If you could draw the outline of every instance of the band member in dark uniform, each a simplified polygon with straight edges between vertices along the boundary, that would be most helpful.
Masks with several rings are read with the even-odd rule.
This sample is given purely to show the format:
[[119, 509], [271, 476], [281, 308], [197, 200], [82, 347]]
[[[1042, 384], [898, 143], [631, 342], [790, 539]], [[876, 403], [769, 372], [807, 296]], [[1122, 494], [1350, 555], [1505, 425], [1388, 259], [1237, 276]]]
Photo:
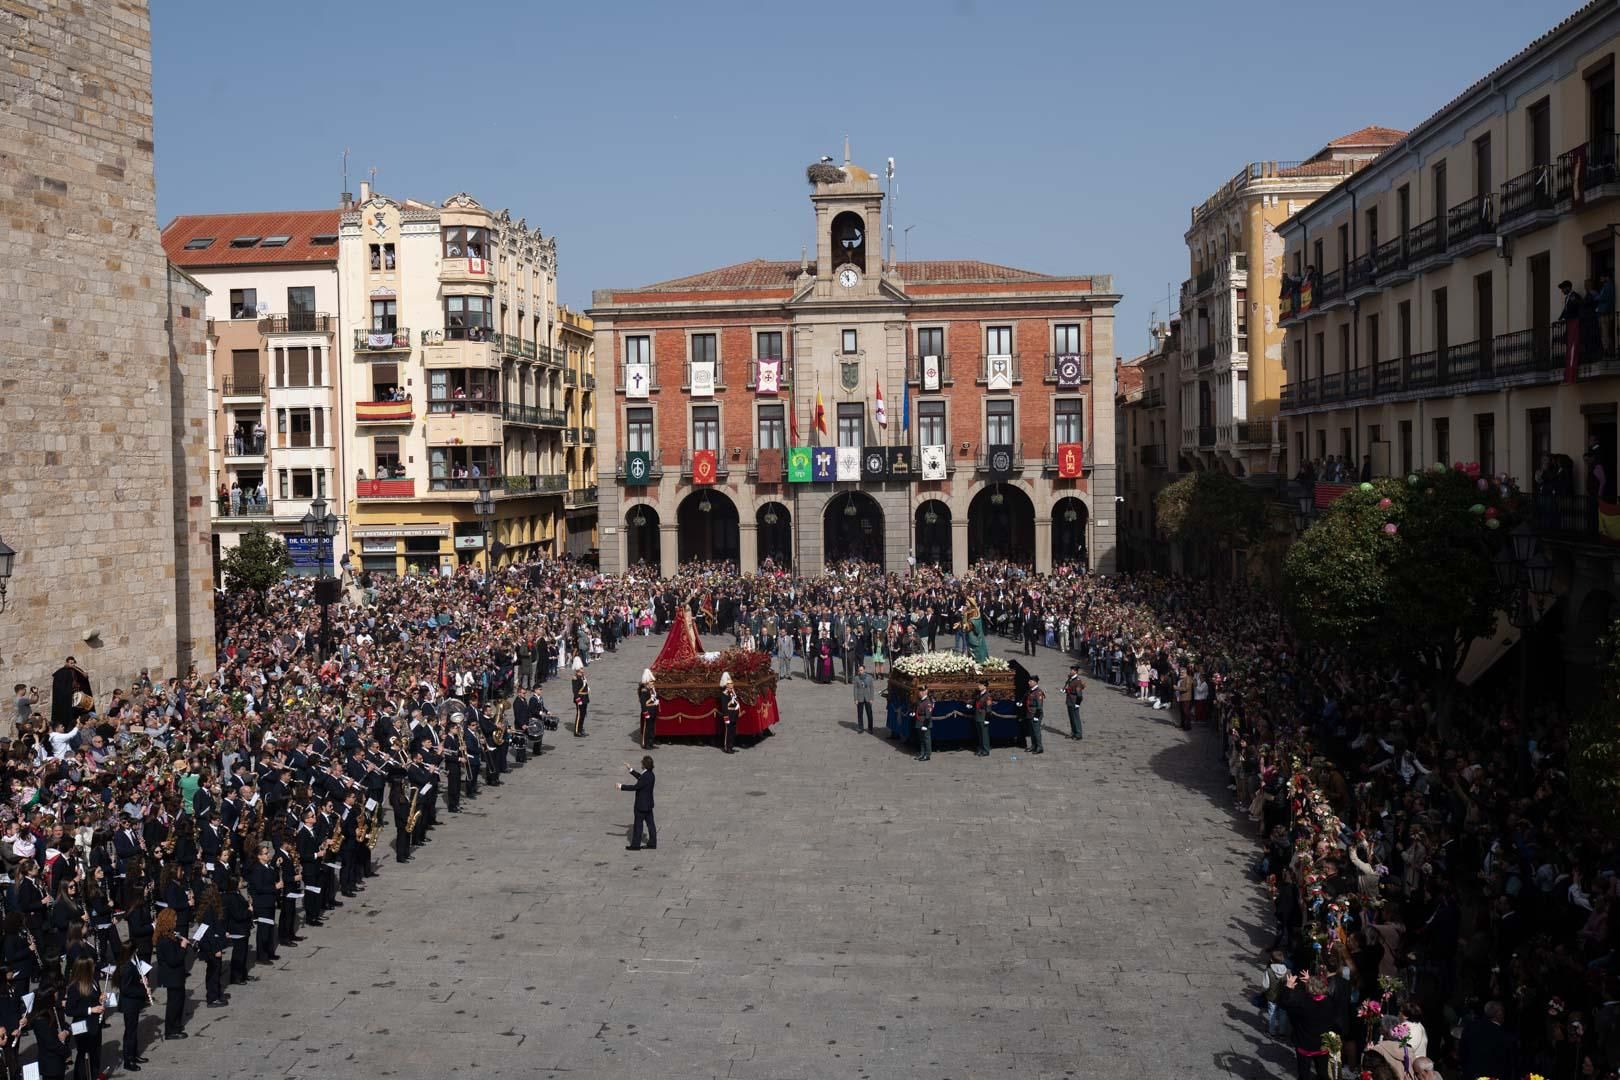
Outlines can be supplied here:
[[574, 733], [575, 737], [586, 737], [585, 722], [590, 699], [588, 681], [582, 666], [576, 669], [572, 682], [573, 698], [576, 709], [576, 713]]
[[626, 769], [635, 780], [633, 784], [617, 783], [616, 788], [621, 791], [631, 791], [635, 793], [634, 816], [630, 843], [626, 850], [636, 851], [642, 847], [643, 826], [648, 836], [646, 846], [650, 851], [657, 848], [657, 834], [654, 816], [654, 792], [655, 778], [653, 770], [653, 760], [651, 756], [642, 756], [640, 771], [626, 764]]
[[118, 1007], [123, 1020], [122, 1054], [124, 1070], [130, 1072], [139, 1071], [139, 1064], [147, 1060], [139, 1055], [139, 1029], [141, 1014], [152, 1002], [150, 986], [142, 972], [140, 959], [130, 946], [126, 951], [117, 973]]
[[410, 836], [408, 830], [409, 797], [406, 793], [406, 781], [401, 777], [396, 776], [390, 780], [389, 792], [396, 833], [395, 850], [397, 863], [404, 863], [410, 860]]
[[1063, 686], [1066, 707], [1071, 727], [1071, 739], [1080, 740], [1083, 736], [1083, 730], [1080, 710], [1082, 705], [1086, 684], [1080, 673], [1080, 664], [1070, 664], [1069, 675]]
[[461, 803], [463, 772], [463, 752], [461, 726], [459, 722], [452, 721], [443, 744], [445, 761], [448, 773], [447, 810], [451, 813], [460, 813]]
[[724, 753], [730, 754], [735, 752], [733, 744], [741, 711], [741, 706], [730, 678], [729, 672], [722, 675], [722, 698], [720, 706], [721, 720], [720, 743]]
[[256, 959], [260, 962], [273, 962], [279, 959], [276, 950], [276, 916], [280, 887], [280, 875], [277, 868], [272, 862], [272, 847], [267, 843], [261, 843], [254, 865], [249, 869], [247, 881], [256, 929]]
[[659, 704], [654, 674], [647, 668], [643, 673], [638, 692], [640, 703], [640, 743], [643, 749], [651, 749], [655, 746], [656, 726]]

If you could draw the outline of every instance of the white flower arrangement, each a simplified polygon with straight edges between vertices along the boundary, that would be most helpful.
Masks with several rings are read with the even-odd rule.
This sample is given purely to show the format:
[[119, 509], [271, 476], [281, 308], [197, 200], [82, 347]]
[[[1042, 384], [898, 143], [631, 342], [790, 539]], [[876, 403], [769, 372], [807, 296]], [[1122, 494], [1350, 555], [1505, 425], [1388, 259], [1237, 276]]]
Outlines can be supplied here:
[[988, 658], [982, 665], [974, 661], [970, 655], [944, 651], [938, 651], [905, 656], [894, 662], [893, 669], [896, 673], [914, 678], [922, 678], [946, 676], [976, 676], [986, 673], [1010, 671], [1010, 667], [1004, 659], [994, 657]]

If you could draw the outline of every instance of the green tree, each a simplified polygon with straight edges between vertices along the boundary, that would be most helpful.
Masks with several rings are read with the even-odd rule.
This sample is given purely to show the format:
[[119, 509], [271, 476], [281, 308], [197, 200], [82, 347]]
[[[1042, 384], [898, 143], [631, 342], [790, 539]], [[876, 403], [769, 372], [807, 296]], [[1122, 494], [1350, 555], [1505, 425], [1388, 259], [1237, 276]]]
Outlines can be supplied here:
[[222, 566], [227, 592], [254, 592], [262, 596], [269, 588], [283, 579], [291, 565], [291, 558], [284, 543], [267, 532], [263, 526], [256, 524], [243, 534], [237, 546], [226, 550], [222, 559]]
[[1351, 650], [1370, 663], [1396, 663], [1434, 679], [1441, 713], [1448, 711], [1454, 681], [1473, 640], [1492, 634], [1504, 599], [1491, 562], [1509, 532], [1516, 497], [1500, 498], [1494, 489], [1485, 491], [1464, 471], [1437, 468], [1404, 479], [1388, 478], [1356, 486], [1337, 499], [1288, 551], [1284, 564], [1284, 601], [1296, 630], [1309, 641]]
[[1620, 622], [1616, 622], [1603, 643], [1604, 664], [1601, 669], [1600, 693], [1589, 710], [1573, 723], [1570, 734], [1571, 788], [1580, 806], [1611, 836], [1620, 834], [1620, 648]]
[[1189, 474], [1162, 489], [1154, 499], [1158, 524], [1171, 539], [1190, 544], [1205, 562], [1219, 549], [1251, 545], [1265, 533], [1267, 525], [1266, 498], [1262, 493], [1224, 472], [1206, 471]]

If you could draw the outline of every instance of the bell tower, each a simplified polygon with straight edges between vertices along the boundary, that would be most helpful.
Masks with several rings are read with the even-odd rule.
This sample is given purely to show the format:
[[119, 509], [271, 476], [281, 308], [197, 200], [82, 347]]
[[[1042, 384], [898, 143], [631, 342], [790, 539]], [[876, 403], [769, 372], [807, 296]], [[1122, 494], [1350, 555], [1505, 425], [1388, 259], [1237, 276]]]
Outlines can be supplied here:
[[806, 173], [812, 187], [811, 199], [816, 215], [816, 282], [813, 296], [823, 300], [875, 297], [884, 272], [883, 253], [882, 203], [884, 196], [878, 177], [851, 162], [847, 137], [842, 167], [827, 159], [809, 166]]

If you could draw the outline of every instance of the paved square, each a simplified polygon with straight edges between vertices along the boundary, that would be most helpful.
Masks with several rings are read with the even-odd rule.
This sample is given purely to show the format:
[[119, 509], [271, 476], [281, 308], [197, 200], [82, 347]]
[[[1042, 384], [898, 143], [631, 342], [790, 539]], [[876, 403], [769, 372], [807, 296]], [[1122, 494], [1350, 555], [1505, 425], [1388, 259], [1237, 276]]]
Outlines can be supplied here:
[[[699, 744], [658, 748], [658, 851], [623, 851], [632, 798], [612, 788], [636, 757], [634, 681], [661, 639], [634, 639], [594, 666], [591, 738], [548, 733], [550, 750], [444, 823], [408, 867], [383, 858], [383, 874], [257, 983], [235, 988], [229, 1009], [197, 1011], [186, 1042], [156, 1042], [149, 1067], [164, 1076], [434, 1077], [452, 1075], [578, 1078], [914, 1078], [1287, 1075], [1291, 1055], [1266, 1041], [1243, 997], [1253, 982], [1261, 898], [1244, 873], [1256, 849], [1233, 815], [1208, 731], [1186, 735], [1157, 714], [1095, 685], [1086, 705], [1086, 740], [1070, 742], [1058, 705], [1041, 758], [999, 747], [990, 759], [948, 750], [921, 764], [883, 737], [853, 733], [849, 689], [795, 679], [780, 686], [780, 733], [729, 757]], [[1055, 702], [1066, 662], [1045, 649], [1033, 663]], [[564, 705], [567, 684], [550, 683], [549, 704]]]

